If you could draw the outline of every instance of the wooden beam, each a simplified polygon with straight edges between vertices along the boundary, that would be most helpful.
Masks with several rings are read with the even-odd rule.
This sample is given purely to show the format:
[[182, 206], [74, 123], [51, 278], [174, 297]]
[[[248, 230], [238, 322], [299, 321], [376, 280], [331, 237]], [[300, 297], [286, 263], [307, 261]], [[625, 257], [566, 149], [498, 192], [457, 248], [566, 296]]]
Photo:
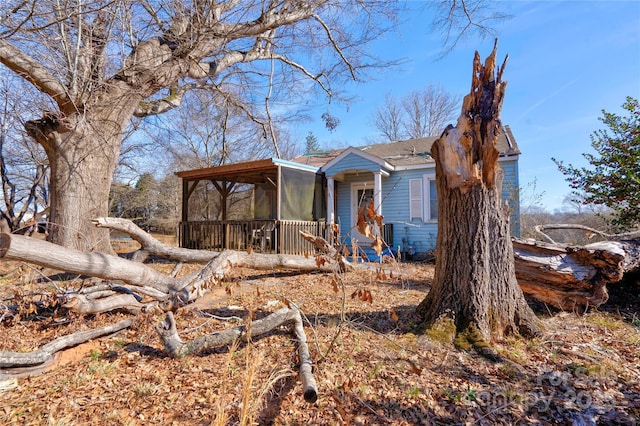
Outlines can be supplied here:
[[277, 167], [270, 158], [266, 160], [259, 160], [246, 162], [192, 170], [183, 171], [175, 173], [181, 178], [187, 180], [210, 178], [220, 180], [219, 178], [223, 176], [234, 175], [241, 175], [252, 172], [268, 170], [272, 170]]

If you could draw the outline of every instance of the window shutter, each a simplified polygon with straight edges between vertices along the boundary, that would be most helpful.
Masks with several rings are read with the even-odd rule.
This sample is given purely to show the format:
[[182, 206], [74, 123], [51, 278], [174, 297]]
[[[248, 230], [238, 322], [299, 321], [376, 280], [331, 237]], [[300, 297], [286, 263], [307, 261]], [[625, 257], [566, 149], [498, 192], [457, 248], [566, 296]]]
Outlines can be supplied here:
[[410, 220], [417, 219], [423, 220], [422, 207], [422, 179], [410, 179], [409, 183], [410, 213]]

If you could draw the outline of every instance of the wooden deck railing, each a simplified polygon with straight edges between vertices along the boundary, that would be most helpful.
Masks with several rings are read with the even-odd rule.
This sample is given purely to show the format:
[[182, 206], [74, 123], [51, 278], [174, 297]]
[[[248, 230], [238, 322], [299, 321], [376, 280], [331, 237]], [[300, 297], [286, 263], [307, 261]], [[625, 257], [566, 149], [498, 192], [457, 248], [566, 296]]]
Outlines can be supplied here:
[[181, 222], [179, 231], [181, 247], [217, 251], [221, 251], [225, 249], [246, 250], [250, 247], [254, 250], [259, 252], [303, 255], [305, 252], [314, 253], [312, 244], [302, 239], [298, 232], [304, 230], [314, 235], [326, 237], [327, 227], [325, 222], [305, 221], [252, 220], [248, 221], [226, 220], [228, 221], [195, 221]]

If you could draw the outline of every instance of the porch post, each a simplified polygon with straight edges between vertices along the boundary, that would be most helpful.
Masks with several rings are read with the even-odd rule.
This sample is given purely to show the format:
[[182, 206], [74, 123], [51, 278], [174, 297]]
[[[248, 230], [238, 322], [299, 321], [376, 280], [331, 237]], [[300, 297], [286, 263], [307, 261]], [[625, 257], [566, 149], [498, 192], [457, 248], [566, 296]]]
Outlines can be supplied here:
[[334, 210], [335, 201], [334, 186], [334, 177], [327, 177], [327, 214], [326, 218], [327, 224], [331, 224], [335, 223]]
[[185, 179], [183, 179], [182, 184], [182, 203], [181, 217], [183, 222], [189, 221], [188, 220], [188, 201], [190, 193], [189, 188], [189, 182]]
[[276, 220], [282, 220], [281, 216], [282, 212], [281, 210], [282, 198], [282, 175], [281, 166], [277, 166], [277, 185], [276, 192], [277, 190], [276, 199]]
[[189, 232], [189, 226], [186, 222], [188, 221], [188, 199], [190, 194], [189, 189], [189, 184], [186, 179], [182, 179], [182, 186], [181, 209], [181, 222], [178, 226], [179, 244], [180, 247], [188, 247], [188, 241], [190, 237]]
[[382, 192], [381, 188], [382, 184], [382, 179], [381, 181], [382, 173], [379, 171], [377, 171], [373, 173], [374, 175], [374, 208], [377, 214], [380, 215], [382, 214]]

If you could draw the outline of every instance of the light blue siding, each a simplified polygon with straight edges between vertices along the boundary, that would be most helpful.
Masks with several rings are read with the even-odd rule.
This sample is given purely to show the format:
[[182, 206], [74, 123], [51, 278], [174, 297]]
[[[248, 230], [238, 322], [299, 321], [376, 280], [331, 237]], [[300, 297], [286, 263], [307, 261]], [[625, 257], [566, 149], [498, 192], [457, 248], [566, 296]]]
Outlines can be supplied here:
[[[392, 172], [390, 176], [382, 178], [382, 205], [381, 212], [384, 217], [384, 224], [393, 224], [393, 240], [386, 242], [395, 252], [400, 245], [404, 251], [409, 245], [418, 253], [423, 253], [436, 248], [437, 225], [435, 221], [425, 222], [419, 219], [411, 219], [409, 207], [410, 198], [409, 193], [409, 180], [414, 179], [423, 179], [425, 175], [435, 176], [435, 165], [425, 168]], [[336, 183], [336, 198], [337, 202], [336, 219], [341, 228], [341, 233], [345, 243], [350, 246], [349, 232], [356, 224], [352, 223], [351, 210], [351, 184], [367, 182], [373, 187], [373, 173], [361, 171], [357, 174], [347, 174], [344, 180]], [[512, 235], [519, 236], [518, 164], [516, 158], [512, 161], [501, 161], [500, 165], [504, 172], [504, 176], [502, 192], [503, 199], [507, 201], [512, 211], [511, 223], [512, 227]], [[326, 174], [343, 172], [356, 169], [365, 171], [365, 166], [370, 166], [375, 164], [356, 156], [349, 156], [344, 159], [348, 164], [341, 162], [330, 169]], [[379, 171], [379, 166], [375, 165], [375, 171]]]
[[337, 163], [324, 172], [326, 177], [331, 177], [345, 171], [362, 170], [371, 172], [380, 170], [380, 165], [374, 162], [357, 155], [350, 153]]
[[[382, 177], [382, 214], [384, 218], [384, 224], [393, 224], [393, 240], [385, 242], [395, 251], [402, 244], [409, 244], [420, 251], [425, 252], [431, 249], [435, 249], [435, 241], [437, 230], [437, 223], [433, 222], [425, 223], [418, 219], [411, 220], [409, 216], [409, 180], [413, 178], [422, 179], [423, 175], [436, 173], [433, 168], [393, 173], [390, 177]], [[340, 225], [342, 235], [347, 245], [351, 244], [347, 234], [356, 225], [352, 223], [351, 210], [351, 184], [369, 182], [373, 188], [373, 174], [367, 173], [361, 173], [357, 175], [348, 175], [344, 181], [337, 182], [336, 195], [337, 202], [336, 219]]]
[[435, 175], [435, 167], [423, 169], [394, 172], [390, 177], [382, 180], [382, 213], [385, 223], [393, 224], [393, 244], [388, 243], [396, 250], [399, 246], [411, 246], [418, 252], [424, 252], [436, 248], [437, 222], [425, 222], [417, 218], [411, 219], [409, 205], [410, 200], [409, 189], [409, 180], [414, 179], [423, 179], [423, 175]]
[[504, 172], [504, 177], [502, 187], [502, 198], [508, 203], [511, 213], [510, 217], [511, 233], [513, 237], [521, 237], [520, 226], [520, 219], [519, 180], [518, 163], [516, 158], [512, 159], [514, 160], [502, 161], [499, 164]]

